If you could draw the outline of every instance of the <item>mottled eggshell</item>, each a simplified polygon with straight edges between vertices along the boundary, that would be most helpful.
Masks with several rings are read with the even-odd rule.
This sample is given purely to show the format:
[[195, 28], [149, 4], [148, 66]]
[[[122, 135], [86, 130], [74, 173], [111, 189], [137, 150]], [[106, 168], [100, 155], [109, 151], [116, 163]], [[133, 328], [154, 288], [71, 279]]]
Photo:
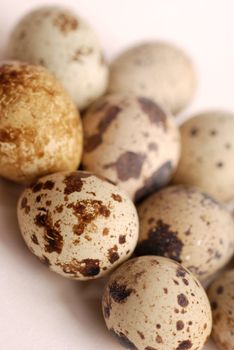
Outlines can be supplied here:
[[213, 315], [213, 328], [212, 335], [216, 343], [221, 350], [234, 350], [234, 270], [230, 270], [221, 276], [216, 279], [210, 287], [208, 291], [208, 295], [211, 303]]
[[234, 131], [234, 114], [222, 111], [213, 111], [199, 114], [184, 122], [181, 127], [182, 147], [182, 153], [178, 168], [173, 181], [175, 183], [179, 183], [193, 185], [201, 188], [215, 197], [220, 200], [225, 201], [234, 198], [234, 168], [233, 164], [234, 154], [234, 143], [233, 139]]
[[177, 166], [180, 153], [180, 136], [177, 127], [173, 118], [152, 101], [144, 97], [138, 97], [131, 95], [114, 94], [104, 97], [91, 106], [84, 117], [83, 121], [85, 140], [85, 147], [82, 162], [85, 169], [104, 176], [117, 184], [129, 194], [132, 199], [138, 201], [149, 193], [167, 184], [170, 180], [176, 166]]
[[206, 279], [222, 267], [231, 259], [234, 251], [234, 221], [230, 213], [225, 208], [211, 197], [197, 189], [185, 186], [174, 186], [162, 190], [150, 196], [139, 206], [138, 210], [140, 225], [140, 233], [138, 245], [136, 251], [137, 255], [158, 255], [167, 257], [180, 262], [202, 280]]
[[27, 14], [15, 27], [10, 37], [6, 50], [6, 55], [8, 58], [15, 59], [45, 66], [48, 69], [60, 80], [80, 109], [82, 109], [104, 93], [108, 83], [108, 68], [103, 57], [103, 53], [95, 33], [86, 22], [71, 11], [67, 9], [59, 7], [43, 7]]
[[187, 106], [194, 94], [196, 83], [195, 71], [192, 63], [189, 57], [179, 48], [168, 43], [160, 42], [148, 42], [136, 46], [127, 50], [114, 60], [110, 68], [110, 79], [108, 91], [112, 93], [121, 92], [128, 92], [147, 97], [156, 102], [161, 104], [173, 113], [177, 113]]
[[8, 179], [18, 182], [27, 182], [33, 179], [46, 174], [58, 171], [69, 170], [75, 170], [79, 164], [83, 145], [83, 136], [81, 122], [77, 111], [75, 105], [57, 80], [44, 68], [16, 62], [6, 62], [0, 64], [0, 175]]
[[203, 288], [192, 274], [177, 263], [169, 259], [161, 257], [155, 257], [145, 256], [130, 260], [124, 264], [112, 274], [105, 288], [103, 298], [103, 312], [107, 328], [116, 336], [120, 343], [128, 349], [137, 350], [201, 350], [211, 331], [212, 322], [210, 304]]
[[136, 245], [138, 237], [138, 219], [135, 207], [126, 194], [120, 190], [114, 185], [101, 178], [86, 172], [76, 171], [78, 172], [65, 172], [53, 174], [40, 179], [23, 192], [18, 203], [18, 221], [22, 235], [28, 247], [40, 260], [48, 265], [52, 271], [56, 272], [66, 277], [82, 280], [97, 278], [102, 276], [128, 258], [132, 253]]

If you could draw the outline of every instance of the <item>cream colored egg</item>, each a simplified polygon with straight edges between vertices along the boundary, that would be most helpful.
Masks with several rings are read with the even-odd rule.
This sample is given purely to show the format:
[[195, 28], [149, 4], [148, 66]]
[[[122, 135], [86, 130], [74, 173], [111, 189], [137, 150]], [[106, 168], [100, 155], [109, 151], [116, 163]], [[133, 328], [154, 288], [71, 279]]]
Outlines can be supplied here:
[[174, 183], [179, 184], [179, 183], [192, 185], [200, 188], [222, 201], [228, 201], [234, 197], [234, 168], [233, 164], [234, 154], [234, 143], [233, 139], [234, 131], [234, 114], [222, 111], [212, 111], [199, 114], [184, 122], [181, 127], [182, 149], [181, 157], [177, 171], [173, 180]]
[[23, 192], [18, 203], [18, 221], [22, 235], [28, 247], [40, 260], [48, 265], [52, 271], [56, 272], [66, 277], [82, 280], [97, 278], [102, 276], [127, 259], [132, 253], [136, 245], [138, 237], [138, 219], [135, 207], [126, 194], [117, 187], [103, 179], [89, 173], [78, 171], [76, 172], [65, 172], [53, 174], [40, 179]]
[[0, 175], [8, 179], [18, 182], [27, 182], [40, 176], [57, 171], [70, 170], [75, 170], [79, 164], [83, 145], [83, 136], [81, 123], [79, 115], [72, 101], [60, 84], [45, 68], [10, 61], [0, 64], [0, 171]]
[[130, 260], [124, 264], [112, 274], [105, 288], [103, 298], [103, 313], [107, 327], [116, 337], [122, 345], [128, 349], [137, 350], [167, 350], [171, 349], [178, 350], [201, 350], [211, 331], [212, 322], [211, 311], [208, 299], [203, 288], [192, 274], [174, 261], [161, 257], [155, 257], [145, 256]]
[[140, 204], [138, 209], [140, 224], [140, 233], [138, 245], [136, 251], [137, 255], [158, 255], [167, 257], [180, 262], [200, 279], [204, 280], [213, 274], [226, 264], [231, 258], [234, 252], [234, 221], [230, 213], [220, 204], [211, 197], [197, 189], [191, 187], [181, 186], [169, 187], [153, 194]]
[[177, 47], [168, 43], [155, 41], [143, 43], [133, 47], [125, 51], [114, 60], [110, 68], [110, 79], [108, 91], [112, 93], [121, 92], [128, 92], [147, 97], [160, 104], [165, 107], [173, 113], [177, 113], [187, 106], [194, 94], [196, 83], [196, 78], [193, 64], [187, 54]]
[[234, 270], [229, 270], [231, 271], [226, 272], [221, 276], [216, 279], [210, 287], [208, 291], [208, 295], [211, 303], [213, 315], [213, 328], [212, 335], [217, 345], [220, 350], [234, 350]]
[[137, 201], [141, 199], [149, 193], [165, 185], [169, 182], [178, 163], [180, 152], [180, 136], [177, 127], [173, 118], [152, 101], [144, 97], [137, 97], [133, 95], [128, 95], [117, 94], [104, 97], [90, 107], [83, 119], [85, 142], [85, 147], [82, 162], [85, 169], [104, 176], [117, 184], [129, 194], [131, 198]]
[[42, 65], [51, 71], [58, 78], [74, 100], [81, 110], [86, 107], [105, 92], [108, 82], [108, 68], [103, 56], [99, 41], [93, 29], [80, 17], [76, 15], [73, 11], [60, 7], [42, 7], [31, 12], [24, 16], [15, 27], [11, 35], [6, 48], [6, 54], [7, 58], [19, 60]]

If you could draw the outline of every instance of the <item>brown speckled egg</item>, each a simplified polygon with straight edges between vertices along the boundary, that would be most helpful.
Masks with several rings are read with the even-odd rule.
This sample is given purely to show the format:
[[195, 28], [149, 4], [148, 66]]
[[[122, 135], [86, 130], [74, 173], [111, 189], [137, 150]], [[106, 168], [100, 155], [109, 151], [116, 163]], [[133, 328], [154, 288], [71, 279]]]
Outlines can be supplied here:
[[161, 104], [173, 113], [177, 113], [187, 106], [193, 96], [196, 85], [196, 79], [193, 64], [188, 56], [179, 48], [166, 42], [147, 42], [128, 49], [115, 59], [110, 68], [110, 79], [108, 91], [112, 93], [121, 92], [128, 92], [147, 97], [151, 99], [155, 102]]
[[8, 179], [18, 182], [27, 182], [42, 175], [58, 171], [69, 170], [75, 170], [79, 164], [81, 156], [83, 140], [81, 123], [80, 118], [75, 106], [70, 98], [55, 78], [46, 70], [42, 67], [13, 62], [0, 63], [0, 175]]
[[193, 275], [179, 264], [169, 259], [161, 257], [155, 257], [145, 256], [130, 260], [117, 269], [111, 276], [105, 288], [102, 303], [104, 316], [107, 327], [110, 331], [119, 341], [124, 346], [128, 349], [135, 350], [198, 350], [202, 349], [205, 342], [211, 331], [212, 322], [210, 304], [203, 288]]
[[180, 153], [180, 136], [177, 127], [173, 118], [152, 101], [144, 97], [138, 97], [131, 95], [116, 94], [114, 95], [105, 96], [90, 107], [83, 119], [85, 142], [85, 147], [82, 162], [85, 169], [104, 176], [117, 184], [129, 194], [131, 198], [137, 201], [141, 199], [154, 190], [160, 188], [169, 182], [176, 166], [177, 166]]
[[101, 178], [86, 172], [77, 171], [57, 173], [43, 177], [26, 189], [22, 194], [18, 203], [18, 221], [22, 235], [29, 249], [43, 262], [49, 266], [51, 270], [67, 277], [82, 280], [97, 278], [102, 276], [128, 258], [132, 253], [136, 245], [138, 237], [138, 219], [135, 207], [126, 194], [112, 184]]
[[178, 168], [174, 178], [173, 182], [177, 184], [181, 183], [196, 186], [201, 188], [215, 197], [220, 200], [225, 201], [234, 198], [234, 168], [233, 164], [234, 154], [234, 143], [233, 139], [234, 131], [234, 114], [222, 111], [210, 111], [212, 112], [201, 113], [186, 121], [181, 125], [182, 153]]
[[86, 107], [92, 102], [104, 93], [107, 87], [108, 81], [108, 67], [103, 56], [99, 41], [95, 33], [86, 22], [72, 11], [62, 7], [54, 6], [50, 7], [46, 6], [32, 11], [22, 18], [15, 27], [9, 39], [6, 49], [6, 56], [11, 59], [15, 59], [41, 65], [45, 67], [53, 73], [58, 78], [81, 110]]
[[208, 195], [195, 188], [184, 186], [175, 186], [164, 189], [159, 192], [152, 195], [142, 202], [138, 209], [140, 225], [140, 233], [138, 245], [136, 251], [137, 255], [158, 255], [167, 257], [175, 260], [181, 263], [196, 275], [199, 279], [204, 280], [210, 276], [226, 264], [231, 258], [234, 252], [234, 222], [232, 216], [224, 207]]
[[216, 279], [210, 287], [208, 291], [208, 295], [211, 303], [213, 316], [213, 328], [212, 335], [214, 339], [220, 350], [234, 350], [234, 270], [229, 270], [231, 271], [226, 272], [221, 276]]

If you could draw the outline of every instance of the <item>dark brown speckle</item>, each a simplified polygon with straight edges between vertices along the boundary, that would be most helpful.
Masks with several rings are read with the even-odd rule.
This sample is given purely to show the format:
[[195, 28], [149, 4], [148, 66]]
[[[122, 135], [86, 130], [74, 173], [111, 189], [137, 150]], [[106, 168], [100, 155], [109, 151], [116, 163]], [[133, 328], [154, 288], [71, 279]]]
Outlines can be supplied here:
[[59, 254], [62, 252], [63, 244], [63, 238], [59, 231], [59, 228], [55, 227], [53, 223], [51, 214], [46, 210], [42, 207], [43, 210], [37, 214], [34, 220], [35, 224], [39, 227], [44, 227], [44, 231], [45, 251], [49, 253], [55, 252]]
[[22, 197], [24, 198], [21, 200], [21, 209], [24, 209], [25, 214], [28, 214], [30, 211], [30, 206], [28, 205], [28, 201], [26, 197]]
[[153, 228], [149, 230], [147, 239], [140, 242], [139, 243], [136, 249], [136, 253], [138, 256], [145, 255], [157, 255], [167, 257], [175, 260], [180, 262], [180, 255], [183, 247], [183, 243], [177, 236], [177, 232], [171, 230], [169, 225], [164, 223], [162, 220], [158, 220], [156, 224]]
[[122, 303], [126, 302], [127, 298], [135, 291], [131, 288], [127, 288], [127, 286], [123, 284], [120, 284], [115, 281], [109, 287], [109, 291], [110, 295], [114, 301], [118, 303]]
[[84, 172], [73, 172], [66, 176], [63, 182], [64, 182], [65, 186], [64, 193], [65, 195], [69, 195], [75, 192], [80, 192], [83, 186], [83, 182], [82, 179], [85, 178], [90, 177], [91, 175], [91, 174]]
[[186, 350], [190, 349], [193, 345], [191, 341], [190, 340], [186, 340], [181, 342], [180, 343], [176, 349], [177, 350]]
[[177, 296], [177, 301], [180, 306], [184, 308], [188, 306], [189, 302], [186, 296], [182, 293]]
[[113, 193], [111, 196], [114, 200], [118, 202], [122, 202], [122, 197], [120, 195], [116, 194]]
[[113, 264], [120, 258], [118, 252], [117, 253], [118, 249], [117, 245], [114, 245], [113, 247], [108, 250], [108, 259], [111, 264]]

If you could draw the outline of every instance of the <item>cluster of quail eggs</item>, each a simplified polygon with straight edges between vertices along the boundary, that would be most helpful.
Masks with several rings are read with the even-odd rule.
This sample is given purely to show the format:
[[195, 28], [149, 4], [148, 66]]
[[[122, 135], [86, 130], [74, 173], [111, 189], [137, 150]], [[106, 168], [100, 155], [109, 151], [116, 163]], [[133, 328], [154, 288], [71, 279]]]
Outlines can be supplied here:
[[59, 7], [43, 7], [28, 14], [15, 26], [6, 46], [4, 61], [0, 62], [0, 176], [25, 186], [19, 199], [17, 208], [19, 227], [25, 242], [33, 254], [53, 271], [65, 277], [81, 281], [108, 276], [102, 302], [103, 314], [107, 327], [123, 346], [132, 350], [201, 350], [212, 330], [212, 312], [213, 316], [213, 337], [221, 350], [234, 350], [234, 270], [230, 270], [217, 279], [208, 289], [209, 301], [203, 286], [231, 260], [234, 254], [234, 220], [226, 204], [234, 195], [234, 115], [225, 111], [211, 111], [199, 113], [178, 126], [177, 114], [189, 104], [195, 92], [197, 81], [193, 63], [184, 51], [170, 43], [151, 41], [137, 45], [123, 52], [108, 66], [97, 37], [87, 22], [72, 11]]

